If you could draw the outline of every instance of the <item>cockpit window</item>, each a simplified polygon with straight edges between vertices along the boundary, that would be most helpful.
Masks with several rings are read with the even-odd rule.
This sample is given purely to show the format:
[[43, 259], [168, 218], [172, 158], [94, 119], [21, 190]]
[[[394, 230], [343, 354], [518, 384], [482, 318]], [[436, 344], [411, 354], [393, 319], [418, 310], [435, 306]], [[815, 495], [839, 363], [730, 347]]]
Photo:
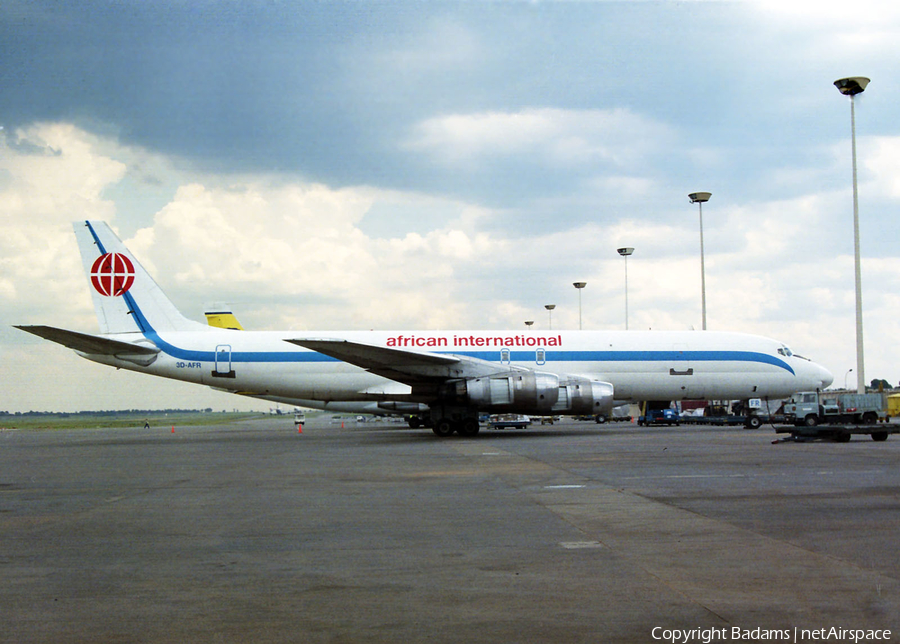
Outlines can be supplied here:
[[791, 357], [793, 354], [790, 349], [786, 346], [782, 346], [782, 347], [778, 349], [778, 353], [787, 357]]

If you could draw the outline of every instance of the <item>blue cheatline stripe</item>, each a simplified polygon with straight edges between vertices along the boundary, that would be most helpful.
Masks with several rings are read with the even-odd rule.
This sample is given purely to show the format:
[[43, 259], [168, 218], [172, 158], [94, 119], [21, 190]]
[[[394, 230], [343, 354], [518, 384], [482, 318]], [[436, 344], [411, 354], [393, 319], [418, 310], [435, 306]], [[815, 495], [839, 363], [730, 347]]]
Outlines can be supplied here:
[[[736, 362], [768, 364], [785, 370], [795, 376], [794, 370], [785, 362], [773, 356], [757, 352], [741, 351], [700, 351], [682, 352], [660, 351], [547, 351], [546, 362], [566, 362], [571, 363], [662, 362], [666, 363], [681, 362]], [[342, 362], [335, 358], [312, 351], [262, 352], [248, 352], [233, 351], [230, 358], [233, 363], [299, 363]], [[157, 344], [161, 350], [175, 358], [188, 361], [215, 362], [215, 352], [183, 349], [162, 340], [156, 332], [144, 332], [145, 336]], [[458, 352], [454, 354], [495, 362], [500, 360], [500, 352]], [[512, 362], [534, 362], [534, 352], [527, 352], [527, 356], [513, 353], [511, 357]]]
[[[783, 360], [775, 356], [759, 352], [720, 350], [690, 351], [597, 351], [584, 350], [578, 351], [555, 351], [547, 350], [545, 354], [545, 362], [723, 362], [727, 361], [742, 362], [752, 362], [768, 364], [781, 368], [795, 376], [793, 368]], [[487, 352], [457, 352], [457, 354], [484, 360], [500, 362], [500, 352]], [[534, 362], [535, 351], [512, 351], [509, 358], [513, 362]]]
[[[303, 352], [286, 351], [282, 352], [236, 352], [232, 351], [230, 357], [231, 362], [256, 363], [307, 363], [330, 362], [342, 362], [334, 358], [311, 351]], [[162, 340], [156, 332], [144, 333], [147, 338], [151, 340], [165, 353], [179, 360], [215, 362], [216, 356], [216, 351], [206, 351], [183, 349]]]
[[[770, 364], [796, 375], [792, 367], [777, 356], [751, 351], [710, 350], [702, 351], [581, 351], [545, 350], [545, 362], [741, 362]], [[164, 352], [179, 360], [215, 362], [216, 352], [182, 349], [163, 340], [145, 317], [131, 293], [127, 292], [123, 295], [141, 332]], [[342, 362], [335, 358], [312, 351], [285, 351], [281, 352], [231, 352], [231, 362], [291, 363]], [[500, 363], [501, 357], [499, 348], [497, 351], [447, 352], [437, 353], [459, 355]], [[510, 361], [523, 363], [534, 362], [535, 350], [525, 351], [510, 351]], [[85, 221], [102, 255], [107, 252], [90, 223]]]

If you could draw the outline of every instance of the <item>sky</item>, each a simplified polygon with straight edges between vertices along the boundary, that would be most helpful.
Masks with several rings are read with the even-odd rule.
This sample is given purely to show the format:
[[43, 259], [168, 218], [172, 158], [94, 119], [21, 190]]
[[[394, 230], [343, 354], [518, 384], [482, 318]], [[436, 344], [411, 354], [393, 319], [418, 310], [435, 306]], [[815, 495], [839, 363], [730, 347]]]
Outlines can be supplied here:
[[855, 100], [866, 378], [900, 383], [900, 127], [896, 107], [900, 102], [900, 5], [873, 1], [516, 2], [95, 1], [5, 0], [0, 12], [0, 411], [179, 408], [266, 409], [271, 405], [98, 365], [11, 326], [43, 323], [92, 333], [98, 329], [70, 222], [88, 219], [107, 220], [186, 316], [202, 321], [206, 308], [231, 307], [246, 329], [359, 330], [523, 329], [532, 320], [557, 329], [579, 326], [579, 280], [583, 329], [625, 329], [625, 263], [616, 248], [635, 247], [626, 267], [629, 329], [701, 329], [700, 225], [689, 192], [712, 192], [703, 212], [708, 328], [772, 336], [831, 370], [837, 386], [856, 384], [856, 362], [850, 102], [832, 84], [844, 76], [868, 76], [872, 84]]

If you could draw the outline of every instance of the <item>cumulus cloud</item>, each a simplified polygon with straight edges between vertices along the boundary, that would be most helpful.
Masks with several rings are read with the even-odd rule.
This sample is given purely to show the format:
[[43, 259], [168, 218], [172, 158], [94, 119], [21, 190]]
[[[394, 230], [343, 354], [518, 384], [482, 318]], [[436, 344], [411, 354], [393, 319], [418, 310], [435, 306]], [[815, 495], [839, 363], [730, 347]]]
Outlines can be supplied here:
[[[458, 269], [477, 262], [482, 255], [494, 251], [494, 241], [486, 234], [470, 234], [461, 229], [441, 228], [424, 235], [412, 233], [396, 238], [372, 240], [358, 227], [371, 205], [381, 199], [378, 191], [368, 188], [331, 189], [322, 185], [268, 181], [260, 177], [230, 178], [227, 183], [210, 176], [203, 184], [195, 183], [180, 187], [173, 200], [154, 217], [152, 226], [139, 230], [129, 244], [153, 272], [160, 273], [192, 302], [208, 301], [211, 295], [247, 306], [255, 325], [270, 328], [275, 323], [300, 328], [330, 325], [358, 327], [453, 326], [460, 313], [450, 305], [434, 305], [431, 292], [454, 293]], [[254, 309], [262, 299], [281, 302], [289, 311], [264, 321]]]
[[[8, 135], [2, 157], [0, 193], [2, 208], [0, 302], [10, 323], [51, 323], [90, 331], [96, 327], [69, 222], [76, 219], [102, 218], [131, 233], [122, 237], [181, 309], [199, 320], [205, 304], [229, 303], [248, 329], [521, 328], [527, 318], [543, 329], [548, 321], [543, 304], [555, 303], [554, 328], [578, 327], [578, 297], [570, 282], [583, 279], [584, 328], [624, 328], [624, 263], [614, 248], [631, 245], [637, 249], [629, 261], [630, 328], [687, 329], [700, 327], [699, 240], [693, 219], [654, 224], [627, 216], [524, 234], [520, 230], [488, 228], [497, 212], [478, 204], [447, 203], [438, 197], [359, 186], [338, 188], [286, 176], [185, 173], [158, 159], [153, 165], [162, 183], [178, 185], [162, 206], [141, 223], [122, 216], [106, 196], [147, 162], [142, 152], [65, 124], [39, 124]], [[828, 231], [845, 213], [830, 193], [777, 201], [712, 206], [706, 211], [707, 281], [710, 328], [757, 332], [782, 339], [837, 372], [853, 361], [851, 250], [837, 247]], [[900, 266], [894, 256], [864, 261], [867, 283], [880, 285], [866, 297], [868, 334], [895, 333], [900, 304]], [[364, 232], [366, 218], [373, 210], [414, 209], [432, 206], [453, 214], [421, 231], [397, 230], [374, 237]], [[0, 370], [6, 376], [31, 369], [34, 378], [56, 379], [45, 365], [49, 355], [61, 360], [58, 347], [29, 351], [16, 348], [0, 353]], [[870, 157], [871, 189], [896, 200], [892, 160], [896, 153], [893, 139], [878, 140]], [[870, 358], [872, 373], [891, 377], [892, 349], [886, 347]], [[7, 330], [0, 339], [15, 346], [32, 341]], [[553, 138], [536, 125], [530, 146]], [[472, 144], [472, 154], [491, 154], [490, 148]]]
[[838, 0], [749, 0], [748, 5], [756, 10], [763, 19], [771, 23], [779, 30], [789, 30], [802, 35], [804, 41], [808, 41], [809, 51], [826, 49], [831, 55], [848, 56], [862, 56], [870, 61], [876, 52], [887, 53], [894, 50], [900, 31], [900, 8], [897, 4], [880, 0], [860, 0], [853, 2]]
[[750, 0], [749, 4], [755, 6], [764, 12], [807, 25], [835, 25], [847, 28], [890, 24], [900, 18], [900, 9], [893, 3], [887, 3], [882, 0], [859, 0], [853, 3], [848, 3], [842, 0]]
[[900, 137], [868, 137], [865, 142], [863, 161], [864, 167], [872, 174], [871, 188], [880, 195], [895, 201], [900, 199], [900, 174], [897, 169], [900, 168]]
[[490, 162], [502, 158], [514, 158], [526, 163], [571, 167], [587, 163], [599, 163], [619, 167], [631, 166], [651, 150], [665, 145], [671, 134], [665, 126], [625, 109], [593, 110], [569, 110], [554, 108], [533, 108], [512, 112], [490, 112], [446, 115], [427, 119], [416, 125], [406, 145], [409, 149], [427, 154], [439, 162], [452, 165]]
[[9, 132], [0, 141], [0, 171], [8, 177], [0, 193], [0, 295], [5, 309], [29, 317], [56, 312], [61, 302], [70, 306], [68, 314], [86, 314], [87, 310], [72, 294], [83, 289], [80, 259], [72, 253], [71, 221], [90, 218], [115, 219], [115, 205], [103, 196], [104, 188], [122, 178], [125, 172], [125, 164], [95, 152], [97, 138], [69, 124], [39, 124]]

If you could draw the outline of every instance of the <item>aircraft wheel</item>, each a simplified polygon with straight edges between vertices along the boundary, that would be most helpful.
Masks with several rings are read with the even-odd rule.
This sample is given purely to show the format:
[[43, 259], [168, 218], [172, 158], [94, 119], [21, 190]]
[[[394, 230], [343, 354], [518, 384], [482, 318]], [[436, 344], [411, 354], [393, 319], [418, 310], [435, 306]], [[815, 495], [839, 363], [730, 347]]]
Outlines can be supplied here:
[[452, 435], [454, 431], [453, 424], [447, 419], [440, 419], [433, 425], [433, 433], [440, 437], [448, 437]]
[[465, 419], [458, 431], [461, 436], [470, 437], [476, 436], [480, 430], [480, 426], [477, 419], [473, 418]]

